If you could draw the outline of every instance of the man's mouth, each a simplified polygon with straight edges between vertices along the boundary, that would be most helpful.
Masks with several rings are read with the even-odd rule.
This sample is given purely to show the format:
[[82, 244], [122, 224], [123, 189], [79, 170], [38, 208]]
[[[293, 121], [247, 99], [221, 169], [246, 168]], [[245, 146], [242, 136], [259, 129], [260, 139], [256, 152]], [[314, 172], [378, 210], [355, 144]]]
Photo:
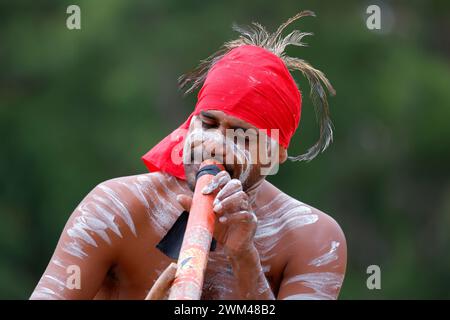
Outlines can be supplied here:
[[225, 169], [229, 174], [231, 178], [234, 178], [234, 167], [231, 165], [229, 165], [225, 164]]
[[[219, 161], [219, 163], [220, 163], [224, 165], [225, 169], [229, 174], [231, 178], [236, 178], [234, 177], [235, 171], [236, 173], [238, 169], [232, 164], [223, 164], [223, 163], [223, 162], [218, 159], [215, 159]], [[198, 171], [200, 168], [200, 164], [193, 164], [193, 166], [194, 172], [198, 172]], [[213, 157], [212, 159], [214, 159]]]

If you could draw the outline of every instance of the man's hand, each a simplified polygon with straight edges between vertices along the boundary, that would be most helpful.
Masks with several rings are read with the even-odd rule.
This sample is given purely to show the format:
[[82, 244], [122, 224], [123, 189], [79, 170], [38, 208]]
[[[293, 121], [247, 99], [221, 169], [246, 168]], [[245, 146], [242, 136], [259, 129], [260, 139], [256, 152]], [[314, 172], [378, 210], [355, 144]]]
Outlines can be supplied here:
[[[219, 189], [214, 201], [214, 207], [213, 209], [216, 214], [214, 236], [219, 243], [223, 246], [232, 267], [238, 286], [238, 291], [242, 299], [251, 299], [255, 300], [264, 299], [274, 299], [273, 293], [262, 269], [258, 251], [256, 249], [253, 242], [257, 224], [257, 220], [256, 216], [251, 208], [251, 202], [248, 194], [244, 192], [240, 181], [236, 179], [231, 179], [230, 175], [225, 170], [216, 175], [206, 187], [202, 191], [203, 194], [210, 194]], [[189, 211], [192, 201], [192, 197], [185, 195], [178, 195], [177, 200], [185, 210]]]
[[156, 281], [145, 299], [146, 300], [162, 300], [167, 299], [168, 295], [169, 295], [169, 291], [174, 280], [177, 269], [177, 265], [175, 263], [171, 263], [164, 271], [159, 277]]
[[[212, 178], [212, 180], [202, 191], [203, 194], [210, 194], [220, 189], [214, 200], [214, 211], [216, 214], [216, 220], [214, 232], [214, 237], [224, 248], [227, 255], [233, 258], [237, 258], [241, 255], [253, 249], [253, 240], [257, 224], [257, 219], [250, 207], [248, 195], [243, 190], [241, 182], [237, 179], [232, 179], [227, 171], [222, 171]], [[181, 206], [187, 211], [189, 211], [192, 203], [192, 197], [185, 195], [178, 195], [177, 199]]]

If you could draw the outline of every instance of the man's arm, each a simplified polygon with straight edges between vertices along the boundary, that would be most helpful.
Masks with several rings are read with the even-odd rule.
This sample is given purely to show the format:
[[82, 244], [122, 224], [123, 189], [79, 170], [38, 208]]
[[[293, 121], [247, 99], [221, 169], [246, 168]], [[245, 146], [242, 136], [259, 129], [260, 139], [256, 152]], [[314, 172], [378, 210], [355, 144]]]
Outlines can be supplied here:
[[312, 299], [316, 300], [337, 299], [345, 275], [347, 256], [346, 240], [342, 231], [338, 224], [330, 217], [318, 211], [319, 219], [315, 224], [309, 225], [302, 228], [301, 232], [293, 233], [290, 246], [291, 250], [289, 259], [283, 274], [283, 277], [278, 294], [278, 299], [301, 300]]
[[[288, 251], [288, 261], [285, 267], [277, 299], [337, 299], [345, 274], [347, 256], [346, 242], [343, 232], [337, 223], [330, 217], [316, 209], [310, 208], [320, 217], [315, 224], [300, 227], [291, 234], [282, 242], [282, 246]], [[254, 247], [238, 256], [230, 257], [234, 272], [238, 283], [239, 289], [244, 299], [261, 300], [268, 300], [275, 299], [274, 295], [262, 269], [258, 252]]]
[[239, 291], [242, 297], [242, 298], [252, 300], [274, 300], [275, 298], [271, 288], [262, 268], [259, 254], [256, 248], [253, 246], [248, 250], [242, 253], [242, 255], [230, 257], [230, 259], [234, 274], [237, 280]]
[[128, 209], [122, 201], [115, 187], [116, 182], [112, 179], [98, 185], [85, 197], [70, 217], [63, 231], [51, 260], [33, 293], [29, 299], [92, 299], [98, 292], [107, 273], [117, 257], [119, 242], [133, 232], [134, 224]]

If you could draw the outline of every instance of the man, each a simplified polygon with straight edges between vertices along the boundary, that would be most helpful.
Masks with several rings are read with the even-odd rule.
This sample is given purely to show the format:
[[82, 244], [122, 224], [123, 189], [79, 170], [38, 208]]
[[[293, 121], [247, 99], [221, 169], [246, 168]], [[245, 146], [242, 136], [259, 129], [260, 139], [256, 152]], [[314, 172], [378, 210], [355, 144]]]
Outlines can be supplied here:
[[[162, 299], [167, 297], [176, 271], [176, 248], [183, 236], [183, 221], [190, 209], [196, 174], [203, 159], [210, 158], [223, 160], [226, 170], [218, 173], [202, 193], [215, 195], [214, 210], [216, 215], [213, 247], [210, 252], [202, 290], [202, 299], [337, 299], [346, 269], [346, 241], [338, 224], [326, 214], [285, 194], [265, 179], [267, 175], [276, 171], [277, 165], [287, 160], [310, 160], [327, 147], [333, 137], [324, 84], [332, 94], [333, 89], [323, 74], [302, 60], [286, 56], [283, 51], [287, 45], [302, 45], [301, 38], [308, 34], [295, 31], [283, 38], [280, 32], [293, 21], [313, 13], [305, 10], [290, 19], [271, 34], [258, 24], [250, 29], [237, 28], [242, 34], [239, 39], [225, 44], [224, 48], [191, 73], [181, 78], [181, 87], [192, 84], [187, 93], [202, 85], [196, 107], [185, 123], [146, 154], [143, 159], [151, 173], [113, 179], [100, 183], [82, 201], [68, 220], [51, 261], [31, 297], [37, 299]], [[304, 156], [287, 157], [287, 148], [300, 120], [301, 95], [288, 69], [301, 71], [309, 81], [320, 126], [320, 139]]]

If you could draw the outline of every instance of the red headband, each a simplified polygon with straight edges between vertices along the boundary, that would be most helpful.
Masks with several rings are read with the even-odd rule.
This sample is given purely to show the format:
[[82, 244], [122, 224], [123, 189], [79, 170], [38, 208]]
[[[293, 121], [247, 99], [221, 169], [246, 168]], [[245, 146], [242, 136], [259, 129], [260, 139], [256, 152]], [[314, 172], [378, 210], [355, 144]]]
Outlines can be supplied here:
[[270, 135], [270, 129], [279, 129], [279, 143], [286, 149], [299, 124], [301, 111], [301, 95], [290, 73], [281, 59], [267, 50], [257, 46], [245, 45], [233, 49], [217, 61], [209, 71], [206, 79], [198, 95], [198, 100], [194, 111], [183, 124], [144, 155], [142, 159], [149, 170], [166, 172], [181, 179], [185, 179], [183, 163], [174, 163], [172, 153], [180, 152], [176, 157], [182, 156], [183, 142], [192, 117], [204, 110], [219, 110], [245, 121], [260, 129], [268, 129], [267, 134]]

